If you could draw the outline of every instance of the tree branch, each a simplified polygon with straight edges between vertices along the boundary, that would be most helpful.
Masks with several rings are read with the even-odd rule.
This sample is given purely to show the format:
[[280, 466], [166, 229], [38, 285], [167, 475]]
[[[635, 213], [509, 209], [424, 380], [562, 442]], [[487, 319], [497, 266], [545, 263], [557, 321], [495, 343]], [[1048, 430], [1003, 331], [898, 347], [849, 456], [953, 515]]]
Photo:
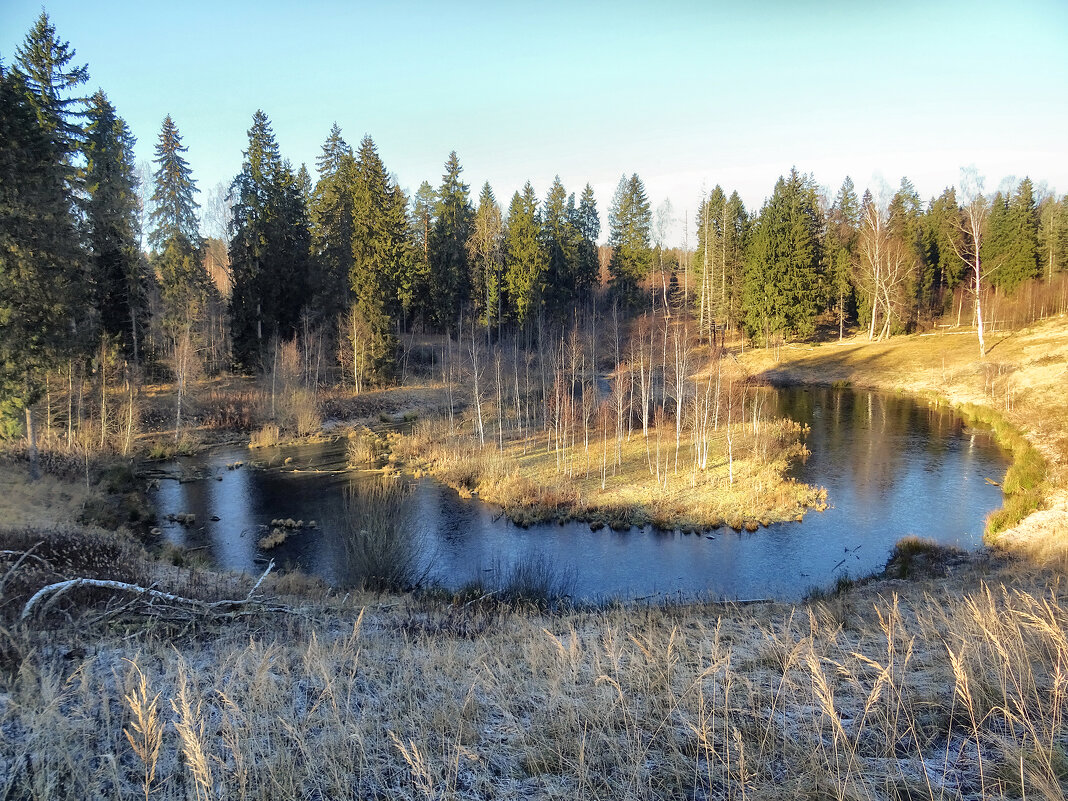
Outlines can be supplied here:
[[82, 578], [72, 579], [47, 585], [36, 592], [26, 603], [20, 616], [20, 621], [28, 618], [43, 598], [53, 594], [57, 596], [79, 587], [88, 587], [136, 593], [140, 595], [169, 602], [197, 607], [210, 611], [229, 606], [238, 606], [249, 603], [268, 574], [273, 570], [275, 563], [272, 559], [267, 568], [254, 585], [244, 599], [231, 599], [207, 602], [125, 582], [113, 580]]

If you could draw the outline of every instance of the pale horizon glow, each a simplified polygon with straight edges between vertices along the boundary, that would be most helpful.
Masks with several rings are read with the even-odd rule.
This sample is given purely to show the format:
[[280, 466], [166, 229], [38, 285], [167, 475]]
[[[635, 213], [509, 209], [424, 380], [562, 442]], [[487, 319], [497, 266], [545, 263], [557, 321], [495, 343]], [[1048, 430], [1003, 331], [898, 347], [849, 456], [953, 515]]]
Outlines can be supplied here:
[[[577, 196], [588, 181], [595, 190], [605, 239], [608, 207], [621, 174], [640, 174], [654, 209], [669, 199], [676, 219], [668, 243], [682, 245], [686, 217], [692, 245], [694, 215], [702, 195], [717, 185], [740, 194], [749, 212], [758, 211], [779, 177], [794, 167], [813, 176], [832, 198], [848, 174], [860, 193], [909, 178], [925, 202], [959, 181], [961, 167], [976, 166], [991, 193], [1009, 177], [1031, 179], [1060, 195], [1068, 191], [1068, 101], [1068, 4], [1051, 0], [1008, 4], [976, 2], [866, 4], [836, 0], [739, 4], [712, 2], [541, 4], [535, 10], [506, 4], [411, 2], [388, 5], [312, 2], [297, 10], [284, 2], [154, 4], [67, 1], [44, 4], [59, 34], [90, 67], [86, 95], [101, 87], [138, 138], [137, 160], [150, 160], [163, 118], [170, 112], [183, 137], [203, 204], [218, 184], [228, 185], [239, 170], [253, 111], [266, 111], [284, 157], [315, 174], [315, 160], [335, 120], [354, 149], [366, 133], [409, 195], [425, 180], [437, 186], [449, 151], [457, 150], [474, 201], [487, 180], [503, 208], [528, 179], [543, 199], [555, 175]], [[41, 10], [41, 1], [7, 0], [0, 8], [0, 55], [6, 68]]]

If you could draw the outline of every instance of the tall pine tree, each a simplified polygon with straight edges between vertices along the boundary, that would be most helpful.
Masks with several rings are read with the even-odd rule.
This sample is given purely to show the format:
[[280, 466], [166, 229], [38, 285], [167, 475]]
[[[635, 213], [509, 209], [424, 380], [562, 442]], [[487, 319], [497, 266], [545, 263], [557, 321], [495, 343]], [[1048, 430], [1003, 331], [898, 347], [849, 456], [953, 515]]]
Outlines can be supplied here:
[[127, 353], [136, 363], [139, 359], [139, 348], [146, 312], [147, 279], [140, 250], [140, 213], [134, 155], [135, 138], [101, 90], [90, 99], [84, 151], [85, 155], [84, 182], [86, 196], [84, 206], [90, 249], [90, 271], [94, 303], [103, 335], [124, 342]]
[[466, 245], [469, 237], [474, 213], [469, 197], [469, 187], [459, 178], [462, 170], [457, 154], [453, 150], [446, 163], [441, 185], [437, 193], [433, 227], [431, 231], [429, 248], [430, 283], [433, 288], [432, 309], [433, 320], [440, 330], [445, 330], [456, 320], [463, 307], [469, 305], [471, 298], [471, 284]]
[[609, 244], [613, 250], [609, 268], [613, 291], [624, 305], [636, 303], [639, 284], [648, 274], [652, 264], [651, 232], [652, 222], [651, 208], [643, 183], [636, 173], [628, 179], [625, 175], [620, 180], [609, 211]]
[[275, 336], [286, 339], [295, 334], [308, 288], [310, 241], [308, 217], [301, 186], [289, 163], [282, 160], [268, 117], [261, 111], [256, 111], [248, 134], [249, 140], [241, 171], [232, 183], [233, 218], [231, 224], [230, 262], [233, 279], [230, 309], [235, 361], [247, 370], [262, 363], [268, 342]]
[[84, 297], [78, 266], [83, 258], [72, 210], [74, 205], [66, 167], [66, 145], [54, 129], [41, 119], [33, 90], [22, 75], [5, 71], [0, 63], [0, 183], [0, 437], [16, 433], [18, 413], [24, 414], [31, 461], [31, 475], [37, 476], [37, 466], [32, 407], [43, 394], [46, 371], [56, 366], [74, 345], [78, 298]]

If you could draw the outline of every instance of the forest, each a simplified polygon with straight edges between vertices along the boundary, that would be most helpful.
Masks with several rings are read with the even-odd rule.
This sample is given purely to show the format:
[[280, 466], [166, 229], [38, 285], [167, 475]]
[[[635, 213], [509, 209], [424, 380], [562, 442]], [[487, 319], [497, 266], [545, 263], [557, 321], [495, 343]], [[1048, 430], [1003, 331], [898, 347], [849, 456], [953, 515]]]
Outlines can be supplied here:
[[848, 177], [833, 196], [810, 175], [792, 169], [778, 180], [760, 209], [746, 209], [737, 192], [717, 186], [701, 198], [681, 244], [667, 242], [673, 219], [669, 203], [654, 210], [639, 175], [623, 176], [607, 207], [605, 244], [601, 243], [602, 215], [590, 184], [576, 193], [556, 179], [543, 199], [528, 182], [503, 205], [488, 183], [473, 195], [456, 152], [448, 154], [440, 180], [407, 194], [384, 164], [370, 135], [353, 148], [335, 124], [312, 171], [283, 157], [266, 113], [253, 115], [239, 175], [204, 208], [176, 119], [164, 118], [150, 167], [134, 163], [134, 135], [102, 90], [83, 98], [89, 74], [43, 12], [8, 65], [0, 61], [0, 320], [0, 433], [26, 438], [35, 453], [41, 415], [48, 435], [69, 444], [79, 439], [127, 454], [139, 427], [138, 396], [145, 384], [167, 382], [175, 387], [174, 438], [181, 442], [184, 398], [201, 378], [231, 373], [271, 378], [271, 425], [299, 434], [317, 426], [317, 412], [283, 418], [274, 397], [280, 375], [296, 386], [290, 394], [311, 403], [329, 386], [357, 393], [402, 382], [418, 368], [448, 383], [450, 416], [461, 387], [481, 444], [510, 430], [543, 429], [567, 443], [602, 419], [603, 427], [672, 425], [676, 463], [684, 430], [700, 456], [702, 427], [721, 413], [719, 379], [714, 408], [707, 401], [723, 343], [763, 346], [856, 333], [873, 340], [944, 326], [976, 329], [982, 356], [984, 329], [1035, 320], [1068, 309], [1068, 201], [1029, 179], [1009, 180], [987, 195], [975, 170], [963, 171], [961, 183], [924, 202], [910, 181], [860, 192]]

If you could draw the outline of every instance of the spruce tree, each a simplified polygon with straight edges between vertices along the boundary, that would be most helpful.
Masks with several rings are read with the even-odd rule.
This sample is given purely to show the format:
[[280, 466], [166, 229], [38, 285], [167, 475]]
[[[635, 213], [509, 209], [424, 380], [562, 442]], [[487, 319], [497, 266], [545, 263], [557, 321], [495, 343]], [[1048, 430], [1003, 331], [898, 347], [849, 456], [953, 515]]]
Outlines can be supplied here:
[[423, 181], [411, 201], [410, 226], [410, 238], [413, 245], [413, 257], [409, 273], [399, 291], [404, 319], [413, 323], [418, 322], [425, 326], [433, 321], [435, 303], [431, 286], [431, 264], [430, 249], [435, 220], [435, 210], [437, 206], [437, 192], [427, 181]]
[[614, 249], [609, 267], [613, 292], [626, 305], [636, 303], [639, 284], [648, 274], [652, 264], [651, 232], [652, 218], [650, 205], [643, 183], [636, 173], [629, 178], [622, 176], [609, 210], [610, 235], [608, 244]]
[[723, 225], [721, 288], [722, 306], [720, 312], [730, 326], [740, 325], [742, 287], [743, 283], [745, 256], [749, 232], [749, 216], [737, 191], [732, 191], [731, 195], [726, 201]]
[[723, 263], [726, 243], [724, 239], [727, 227], [726, 210], [727, 198], [721, 187], [717, 184], [709, 195], [699, 206], [696, 221], [697, 242], [693, 262], [696, 300], [699, 325], [706, 326], [715, 318], [722, 317], [721, 312], [726, 306], [726, 274]]
[[154, 191], [151, 199], [152, 211], [149, 217], [150, 231], [148, 241], [151, 248], [157, 252], [165, 249], [172, 240], [177, 240], [179, 248], [186, 253], [193, 254], [200, 249], [199, 222], [197, 212], [199, 205], [193, 198], [199, 192], [190, 167], [183, 155], [189, 149], [182, 144], [181, 134], [169, 113], [164, 119], [155, 151]]
[[888, 223], [890, 235], [903, 254], [907, 277], [902, 295], [903, 307], [898, 326], [912, 327], [915, 323], [918, 310], [930, 308], [936, 277], [934, 271], [924, 258], [921, 200], [912, 183], [906, 177], [902, 177], [899, 187], [888, 207]]
[[232, 210], [230, 260], [233, 279], [230, 308], [235, 361], [247, 369], [261, 361], [271, 337], [289, 338], [295, 333], [308, 290], [311, 235], [302, 189], [289, 163], [282, 159], [268, 118], [261, 110], [254, 114], [241, 171], [231, 185]]
[[479, 320], [488, 327], [500, 323], [502, 309], [503, 225], [501, 209], [487, 181], [480, 192], [478, 208], [473, 221], [471, 235], [468, 241], [469, 260], [471, 265], [474, 308]]
[[342, 137], [341, 129], [335, 123], [316, 163], [320, 176], [312, 195], [309, 211], [314, 259], [313, 304], [328, 319], [334, 318], [349, 306], [351, 299], [351, 278], [353, 259], [353, 189], [355, 178], [355, 159], [351, 148]]
[[581, 303], [590, 300], [594, 287], [598, 284], [600, 266], [598, 257], [597, 240], [600, 234], [600, 219], [592, 186], [587, 183], [579, 199], [574, 224], [579, 236], [575, 265], [574, 286], [575, 295]]
[[84, 150], [85, 155], [84, 186], [86, 195], [84, 208], [90, 248], [90, 274], [94, 302], [102, 332], [106, 336], [123, 341], [129, 356], [138, 362], [141, 333], [147, 312], [146, 303], [147, 279], [140, 250], [138, 182], [135, 171], [133, 148], [136, 140], [101, 90], [90, 99]]
[[208, 278], [200, 259], [202, 243], [199, 232], [198, 205], [193, 198], [198, 191], [190, 166], [182, 154], [188, 151], [173, 120], [168, 114], [163, 122], [155, 152], [154, 191], [152, 197], [153, 209], [149, 217], [150, 229], [148, 241], [153, 250], [151, 265], [159, 284], [163, 310], [163, 325], [173, 350], [181, 338], [190, 335], [204, 311], [210, 290]]
[[558, 175], [551, 186], [542, 209], [541, 217], [543, 248], [546, 259], [543, 302], [549, 318], [558, 322], [566, 318], [576, 294], [576, 264], [578, 256], [578, 242], [579, 236], [574, 224], [574, 195], [569, 198]]
[[1043, 274], [1047, 280], [1051, 280], [1055, 274], [1064, 270], [1068, 264], [1066, 257], [1068, 250], [1068, 196], [1058, 201], [1056, 197], [1051, 195], [1044, 200], [1039, 206], [1040, 226], [1039, 232], [1040, 260]]
[[516, 191], [510, 203], [505, 230], [505, 281], [508, 305], [515, 320], [519, 325], [527, 325], [536, 318], [541, 302], [546, 264], [541, 238], [541, 226], [539, 218], [537, 197], [531, 184], [526, 182], [522, 194]]
[[16, 59], [13, 71], [19, 74], [28, 90], [27, 99], [37, 116], [39, 124], [54, 143], [60, 164], [65, 165], [64, 176], [72, 191], [76, 188], [76, 174], [73, 164], [82, 142], [83, 132], [80, 121], [84, 115], [85, 97], [69, 93], [89, 80], [88, 66], [72, 63], [76, 54], [68, 42], [61, 41], [46, 12], [42, 11], [32, 28], [27, 34], [22, 45], [16, 48]]
[[825, 243], [825, 256], [827, 264], [831, 303], [835, 311], [838, 323], [840, 340], [844, 335], [844, 324], [853, 300], [852, 276], [854, 263], [857, 257], [857, 242], [860, 219], [860, 207], [852, 179], [847, 175], [830, 209], [828, 215]]
[[457, 318], [463, 307], [471, 302], [471, 285], [466, 246], [474, 213], [469, 198], [469, 187], [459, 179], [462, 171], [457, 154], [454, 150], [449, 156], [437, 196], [429, 247], [430, 283], [433, 288], [432, 311], [434, 321], [440, 330], [446, 330]]
[[924, 260], [929, 269], [933, 269], [935, 276], [935, 289], [932, 295], [932, 313], [944, 312], [952, 290], [961, 282], [964, 266], [957, 254], [961, 249], [960, 240], [961, 225], [960, 220], [961, 211], [957, 201], [955, 188], [949, 187], [930, 202], [923, 221]]
[[411, 255], [408, 237], [407, 202], [402, 192], [396, 190], [370, 137], [364, 137], [357, 156], [352, 206], [353, 212], [352, 264], [350, 279], [356, 314], [361, 318], [368, 358], [368, 377], [378, 383], [386, 382], [393, 374], [396, 346], [394, 331], [396, 317], [400, 312], [399, 290], [408, 271]]
[[1031, 180], [1025, 177], [1005, 205], [1004, 230], [1001, 241], [1001, 252], [992, 277], [992, 282], [1010, 294], [1023, 282], [1035, 278], [1040, 274], [1039, 257], [1039, 236], [1040, 220]]
[[72, 210], [74, 205], [65, 162], [67, 151], [61, 136], [40, 117], [34, 92], [21, 74], [6, 71], [0, 63], [0, 191], [0, 437], [15, 433], [19, 412], [25, 417], [33, 477], [37, 469], [32, 407], [43, 394], [45, 373], [56, 366], [74, 345], [82, 310], [75, 304], [84, 297], [79, 268], [83, 258]]
[[822, 224], [815, 188], [812, 180], [792, 169], [788, 177], [778, 179], [772, 196], [765, 204], [753, 229], [747, 255], [744, 295], [745, 325], [750, 336], [767, 339], [771, 334], [806, 337], [813, 333], [819, 306]]

